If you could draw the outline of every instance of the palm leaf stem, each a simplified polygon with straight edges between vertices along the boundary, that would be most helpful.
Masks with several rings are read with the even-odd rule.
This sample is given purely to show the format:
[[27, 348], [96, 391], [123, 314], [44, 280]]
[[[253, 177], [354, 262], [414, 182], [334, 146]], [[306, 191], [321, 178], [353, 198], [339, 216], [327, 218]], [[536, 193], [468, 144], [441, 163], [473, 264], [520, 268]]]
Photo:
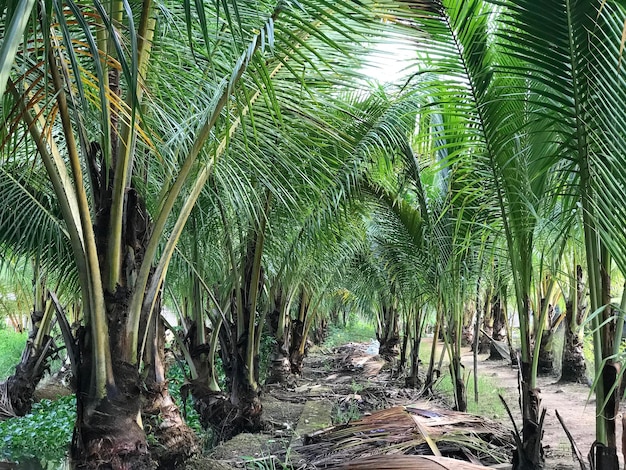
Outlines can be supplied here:
[[[549, 301], [554, 291], [557, 281], [556, 277], [552, 274], [545, 296], [546, 300], [542, 306], [540, 316], [537, 323], [537, 327], [535, 337], [535, 346], [533, 350], [532, 359], [531, 377], [536, 379], [537, 375], [538, 366], [542, 337], [545, 330], [546, 319], [549, 308]], [[567, 245], [568, 240], [566, 236], [562, 236], [559, 251], [556, 270], [558, 270], [558, 266], [563, 257], [564, 252]], [[531, 388], [535, 387], [537, 383], [531, 383]]]
[[[251, 107], [261, 95], [261, 90], [257, 90], [251, 98], [246, 106], [241, 110], [239, 115], [230, 126], [226, 136], [221, 141], [214, 154], [211, 158], [203, 167], [201, 171], [195, 180], [192, 188], [183, 205], [173, 228], [163, 249], [157, 265], [143, 299], [143, 308], [147, 308], [150, 316], [151, 315], [157, 298], [156, 294], [164, 282], [168, 267], [183, 230], [192, 211], [211, 173], [215, 163], [225, 151], [230, 140], [239, 127], [242, 119], [249, 111]], [[278, 73], [284, 64], [281, 62], [275, 68], [270, 75], [270, 80]]]
[[620, 346], [623, 338], [623, 330], [625, 321], [626, 311], [626, 282], [623, 287], [622, 297], [620, 302], [618, 316], [616, 324], [616, 336], [613, 347], [613, 354], [616, 355], [619, 353]]
[[[218, 119], [232, 92], [233, 88], [240, 80], [251, 61], [256, 51], [260, 46], [261, 33], [255, 35], [247, 50], [243, 52], [230, 79], [222, 82], [216, 103], [202, 126], [197, 132], [192, 146], [180, 169], [178, 174], [163, 204], [154, 224], [152, 234], [146, 248], [143, 260], [137, 277], [135, 289], [130, 304], [126, 330], [127, 342], [130, 346], [125, 360], [133, 364], [137, 362], [138, 333], [144, 296], [152, 268], [152, 264], [158, 250], [167, 221], [195, 163], [211, 133]], [[277, 8], [272, 14], [271, 21], [273, 21], [281, 9]], [[184, 226], [183, 219], [180, 223]]]
[[94, 398], [103, 398], [106, 394], [106, 385], [114, 386], [114, 381], [109, 342], [108, 326], [98, 256], [90, 210], [84, 182], [78, 149], [74, 136], [66, 97], [61, 76], [52, 49], [48, 53], [48, 59], [52, 82], [56, 92], [56, 98], [66, 143], [70, 165], [72, 173], [80, 220], [84, 241], [84, 251], [88, 289], [85, 293], [89, 307], [94, 356], [95, 388]]
[[[601, 279], [601, 264], [600, 255], [602, 243], [598, 239], [594, 218], [594, 214], [592, 201], [591, 176], [589, 169], [589, 152], [585, 130], [586, 126], [584, 119], [582, 99], [580, 95], [580, 88], [584, 80], [579, 75], [579, 63], [574, 52], [576, 49], [573, 35], [574, 21], [571, 0], [565, 0], [569, 45], [568, 49], [571, 74], [575, 123], [575, 133], [577, 141], [577, 156], [579, 171], [579, 182], [582, 210], [584, 241], [588, 272], [590, 311], [596, 311], [601, 305], [602, 294]], [[608, 436], [602, 409], [605, 396], [604, 384], [600, 380], [596, 386], [596, 441], [607, 445]], [[603, 343], [602, 333], [599, 316], [593, 316], [592, 323], [594, 346], [594, 362], [597, 369], [603, 362], [603, 355], [602, 351]]]
[[[109, 233], [107, 240], [107, 271], [108, 275], [107, 288], [110, 292], [114, 292], [120, 278], [122, 250], [122, 229], [124, 214], [124, 204], [129, 175], [132, 174], [134, 142], [135, 136], [133, 132], [137, 107], [141, 106], [143, 87], [137, 85], [136, 93], [128, 92], [126, 103], [131, 112], [131, 119], [122, 121], [119, 154], [116, 158], [113, 184]], [[137, 57], [138, 76], [141, 81], [145, 79], [151, 52], [156, 19], [154, 13], [154, 4], [152, 0], [144, 0], [139, 28], [139, 39]], [[117, 2], [121, 8], [121, 2]]]
[[7, 28], [5, 28], [4, 35], [0, 49], [0, 96], [3, 96], [6, 90], [10, 75], [17, 51], [23, 37], [23, 34], [27, 26], [31, 11], [35, 3], [35, 0], [21, 0], [15, 4], [10, 18], [10, 22]]
[[[266, 235], [266, 231], [267, 221], [271, 204], [271, 193], [267, 189], [264, 212], [261, 216], [259, 227], [256, 231], [256, 236], [253, 261], [248, 295], [248, 304], [246, 307], [249, 315], [247, 329], [248, 336], [247, 341], [247, 350], [246, 365], [248, 377], [248, 383], [256, 391], [256, 382], [254, 361], [256, 350], [256, 330], [255, 326], [256, 320], [256, 311], [259, 294], [259, 285], [262, 280], [261, 267], [261, 263]], [[259, 322], [259, 328], [262, 328], [264, 322]], [[268, 311], [265, 310], [264, 314]]]

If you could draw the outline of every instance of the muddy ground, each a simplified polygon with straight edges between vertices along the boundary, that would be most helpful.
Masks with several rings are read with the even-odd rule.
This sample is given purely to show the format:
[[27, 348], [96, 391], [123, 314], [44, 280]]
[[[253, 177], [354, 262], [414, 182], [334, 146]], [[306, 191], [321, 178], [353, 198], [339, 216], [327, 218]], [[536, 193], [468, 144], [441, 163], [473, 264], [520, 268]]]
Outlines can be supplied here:
[[[334, 349], [314, 349], [306, 359], [303, 376], [294, 380], [289, 384], [266, 387], [263, 396], [266, 431], [260, 434], [246, 434], [217, 446], [210, 454], [210, 460], [203, 458], [188, 463], [187, 469], [205, 468], [281, 468], [286, 463], [292, 468], [329, 468], [333, 466], [315, 453], [320, 444], [306, 446], [307, 436], [335, 424], [348, 422], [381, 409], [418, 403], [438, 409], [449, 409], [451, 404], [445, 396], [425, 397], [416, 390], [404, 388], [402, 374], [375, 354], [371, 344], [352, 344]], [[543, 439], [547, 469], [573, 470], [581, 467], [573, 458], [569, 441], [555, 414], [558, 411], [585, 458], [594, 438], [595, 416], [595, 402], [588, 386], [581, 384], [559, 384], [556, 377], [541, 377], [539, 381], [542, 403], [547, 412]], [[519, 426], [521, 422], [518, 403], [517, 370], [506, 361], [488, 361], [485, 355], [478, 355], [478, 374], [490, 378], [509, 405]], [[485, 417], [494, 421], [499, 433], [508, 436], [512, 427], [510, 420], [497, 404], [481, 403]], [[472, 368], [472, 353], [467, 349], [462, 359], [468, 371]], [[510, 446], [503, 446], [501, 455], [510, 456]], [[473, 388], [467, 391], [469, 400], [473, 400]], [[621, 442], [620, 428], [617, 442]]]

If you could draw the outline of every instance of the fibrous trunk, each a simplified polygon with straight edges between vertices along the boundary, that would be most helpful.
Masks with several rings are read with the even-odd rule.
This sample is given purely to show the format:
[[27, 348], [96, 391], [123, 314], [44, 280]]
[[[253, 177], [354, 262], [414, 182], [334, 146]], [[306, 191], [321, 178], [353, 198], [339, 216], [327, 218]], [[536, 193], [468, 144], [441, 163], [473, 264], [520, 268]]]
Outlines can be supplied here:
[[531, 387], [531, 363], [522, 361], [521, 366], [522, 422], [522, 443], [514, 450], [513, 457], [513, 470], [531, 470], [544, 468], [544, 454], [541, 442], [542, 436], [543, 417], [545, 414], [545, 410], [540, 416], [540, 406], [541, 402], [538, 389]]
[[[548, 305], [547, 317], [548, 323], [544, 329], [539, 347], [538, 370], [537, 368], [538, 375], [553, 375], [555, 372], [554, 357], [554, 330], [550, 321], [553, 316], [553, 309], [552, 305]], [[546, 299], [542, 299], [541, 304], [542, 311], [545, 307]]]
[[88, 329], [83, 327], [79, 335], [78, 347], [80, 354], [78, 366], [77, 395], [77, 417], [72, 444], [72, 457], [75, 467], [81, 469], [154, 469], [155, 465], [149, 454], [146, 437], [141, 420], [141, 381], [137, 366], [121, 360], [123, 350], [120, 339], [123, 329], [125, 314], [128, 310], [128, 292], [120, 286], [115, 296], [106, 296], [107, 309], [110, 319], [114, 319], [111, 330], [112, 369], [115, 383], [108, 386], [104, 397], [98, 398], [93, 393], [91, 376], [94, 360], [92, 355], [91, 338]]
[[566, 308], [564, 322], [564, 341], [561, 374], [560, 380], [564, 382], [587, 383], [587, 367], [583, 352], [583, 345], [581, 337], [582, 328], [580, 326], [583, 320], [585, 308], [584, 299], [586, 294], [583, 282], [583, 273], [581, 265], [576, 265], [576, 273], [570, 298], [566, 303]]
[[302, 374], [304, 358], [306, 354], [306, 343], [305, 346], [305, 351], [302, 353], [301, 345], [305, 340], [304, 336], [305, 332], [305, 322], [300, 320], [293, 320], [291, 330], [291, 339], [289, 349], [289, 356], [290, 370], [292, 374], [301, 376]]
[[165, 376], [166, 367], [164, 345], [164, 332], [160, 315], [155, 314], [151, 324], [157, 328], [156, 334], [150, 335], [154, 338], [147, 347], [145, 368], [147, 372], [144, 387], [142, 413], [144, 424], [150, 431], [150, 435], [155, 439], [157, 445], [150, 445], [151, 454], [159, 464], [159, 468], [180, 468], [184, 461], [198, 451], [198, 441], [192, 429], [184, 422], [179, 409], [169, 393]]
[[276, 305], [269, 314], [268, 323], [271, 333], [275, 340], [270, 355], [270, 359], [268, 375], [266, 382], [267, 384], [278, 383], [285, 383], [291, 375], [291, 369], [289, 349], [289, 345], [291, 333], [291, 323], [288, 316], [284, 312], [285, 306], [283, 297], [279, 291], [276, 301]]
[[565, 342], [563, 351], [562, 368], [561, 376], [560, 380], [564, 382], [570, 382], [587, 384], [587, 376], [587, 368], [583, 352], [583, 344], [578, 335], [570, 333], [568, 325], [565, 325]]
[[[94, 377], [97, 372], [94, 366], [96, 362], [92, 325], [81, 326], [77, 347], [79, 355], [77, 370], [77, 417], [72, 444], [71, 455], [77, 468], [93, 469], [97, 468], [126, 469], [151, 469], [156, 466], [150, 455], [141, 418], [141, 395], [142, 383], [138, 368], [139, 358], [132, 362], [124, 359], [133, 346], [126, 343], [129, 328], [127, 320], [129, 313], [134, 279], [144, 254], [148, 236], [150, 218], [143, 202], [135, 190], [131, 188], [127, 192], [124, 239], [126, 248], [122, 268], [123, 275], [114, 292], [104, 292], [104, 299], [109, 337], [108, 345], [110, 352], [113, 382], [108, 383], [104, 395], [94, 389]], [[104, 257], [108, 241], [111, 188], [105, 184], [102, 173], [93, 177], [101, 182], [97, 185], [100, 191], [96, 198], [96, 221], [94, 229], [98, 253]], [[145, 329], [147, 312], [142, 312], [141, 324]], [[139, 331], [139, 337], [143, 338], [144, 331]]]
[[0, 383], [0, 395], [6, 397], [5, 400], [0, 401], [0, 420], [6, 418], [17, 416], [23, 416], [30, 412], [33, 402], [34, 391], [43, 376], [48, 364], [48, 360], [52, 352], [52, 338], [42, 332], [38, 346], [35, 343], [41, 322], [44, 316], [43, 312], [35, 311], [31, 316], [33, 326], [30, 332], [20, 361], [16, 367], [14, 374], [8, 377], [4, 382]]
[[453, 357], [450, 367], [453, 369], [452, 377], [454, 377], [455, 397], [456, 405], [455, 403], [455, 408], [457, 411], [466, 412], [467, 410], [467, 393], [465, 383], [462, 372], [463, 368], [460, 357]]
[[[260, 390], [256, 383], [250, 383], [250, 376], [246, 361], [248, 349], [254, 347], [249, 341], [249, 337], [246, 333], [235, 342], [230, 340], [236, 337], [236, 325], [232, 324], [222, 326], [219, 336], [220, 344], [220, 355], [223, 365], [229, 390], [228, 394], [213, 390], [202, 381], [196, 381], [190, 385], [190, 389], [194, 399], [194, 406], [200, 416], [200, 420], [203, 427], [213, 429], [217, 436], [218, 440], [227, 440], [242, 432], [257, 432], [261, 427], [262, 408], [260, 398]], [[258, 376], [258, 367], [253, 370], [255, 381]], [[253, 359], [258, 365], [258, 357]], [[226, 328], [231, 328], [228, 335]]]
[[[418, 311], [416, 311], [413, 323], [413, 342], [411, 350], [411, 366], [409, 375], [405, 378], [405, 386], [413, 388], [418, 388], [422, 385], [419, 376], [419, 368], [420, 360], [419, 355], [422, 333], [421, 316]], [[408, 338], [409, 334], [405, 334], [405, 340]], [[406, 340], [403, 347], [406, 348]]]
[[379, 350], [379, 354], [384, 360], [391, 361], [395, 360], [399, 353], [398, 348], [400, 341], [398, 322], [398, 311], [392, 306], [383, 306], [381, 330], [378, 334], [378, 338], [380, 345]]

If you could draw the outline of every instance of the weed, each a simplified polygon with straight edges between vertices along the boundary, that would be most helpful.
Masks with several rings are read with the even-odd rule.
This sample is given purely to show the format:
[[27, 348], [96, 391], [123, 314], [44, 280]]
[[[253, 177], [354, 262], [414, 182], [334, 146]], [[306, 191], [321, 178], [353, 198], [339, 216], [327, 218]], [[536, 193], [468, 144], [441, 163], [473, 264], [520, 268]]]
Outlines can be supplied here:
[[344, 403], [340, 404], [335, 404], [333, 407], [332, 416], [332, 420], [333, 424], [341, 424], [350, 422], [358, 420], [362, 418], [362, 413], [360, 409], [356, 400], [348, 400]]
[[185, 420], [189, 427], [201, 436], [205, 434], [200, 423], [198, 414], [193, 405], [193, 400], [189, 397], [184, 405], [180, 390], [186, 381], [186, 374], [179, 363], [173, 363], [167, 370], [168, 389], [175, 402], [185, 417]]
[[[504, 389], [500, 388], [491, 377], [478, 376], [479, 395], [478, 403], [474, 402], [473, 395], [474, 380], [472, 373], [466, 383], [466, 388], [468, 392], [468, 412], [474, 414], [488, 417], [494, 419], [504, 416], [506, 412], [498, 396], [500, 394], [504, 393]], [[444, 374], [436, 386], [436, 390], [453, 400], [453, 389], [449, 374]]]
[[70, 444], [76, 415], [75, 411], [76, 403], [74, 396], [65, 396], [55, 401], [43, 400], [34, 404], [31, 413], [23, 417], [13, 418], [0, 422], [0, 460], [8, 460], [18, 462], [37, 458], [41, 461], [59, 461], [65, 458]]
[[328, 337], [323, 345], [324, 347], [331, 348], [351, 342], [368, 342], [376, 337], [374, 326], [369, 322], [362, 319], [355, 318], [350, 321], [346, 326], [330, 325]]
[[294, 467], [289, 463], [287, 461], [283, 462], [279, 460], [276, 456], [272, 455], [267, 457], [257, 458], [248, 458], [244, 457], [244, 468], [247, 470], [292, 470]]
[[11, 329], [5, 328], [0, 328], [0, 380], [2, 380], [14, 373], [14, 368], [20, 360], [21, 355], [27, 338], [27, 333], [19, 333], [15, 332]]
[[364, 390], [365, 386], [363, 384], [356, 382], [353, 378], [351, 385], [351, 389], [354, 394], [357, 394]]

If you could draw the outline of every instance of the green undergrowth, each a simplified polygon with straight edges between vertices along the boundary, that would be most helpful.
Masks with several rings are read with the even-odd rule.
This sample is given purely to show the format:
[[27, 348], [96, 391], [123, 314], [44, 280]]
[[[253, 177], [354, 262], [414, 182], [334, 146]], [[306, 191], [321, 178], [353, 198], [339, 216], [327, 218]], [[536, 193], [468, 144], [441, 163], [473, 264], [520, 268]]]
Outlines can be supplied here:
[[341, 325], [329, 325], [328, 330], [328, 337], [324, 342], [323, 347], [332, 348], [351, 342], [368, 342], [376, 338], [376, 335], [374, 325], [369, 322], [359, 318], [351, 318], [345, 326]]
[[15, 367], [19, 361], [27, 338], [27, 333], [18, 333], [11, 329], [5, 328], [0, 328], [0, 380], [3, 380], [14, 372]]
[[198, 414], [193, 405], [193, 400], [191, 396], [188, 396], [186, 400], [183, 400], [183, 396], [181, 393], [181, 389], [184, 385], [186, 381], [185, 372], [178, 362], [171, 364], [167, 371], [168, 389], [176, 404], [185, 418], [186, 423], [200, 436], [204, 436], [204, 432], [200, 423]]
[[[490, 377], [478, 376], [478, 387], [479, 391], [477, 403], [474, 399], [474, 378], [472, 373], [466, 381], [468, 408], [469, 413], [478, 415], [492, 419], [501, 419], [506, 417], [506, 411], [499, 397], [499, 393], [504, 395], [505, 389], [499, 387], [496, 381]], [[445, 374], [436, 385], [435, 390], [439, 392], [453, 403], [454, 401], [454, 392], [451, 380], [449, 374]], [[510, 407], [515, 404], [509, 404]]]
[[[36, 460], [42, 463], [51, 462], [62, 462], [66, 457], [71, 441], [73, 429], [76, 417], [76, 401], [73, 395], [59, 398], [55, 400], [42, 400], [34, 404], [31, 413], [23, 417], [12, 418], [0, 422], [0, 461], [24, 462]], [[181, 389], [185, 382], [185, 377], [181, 368], [177, 363], [169, 368], [167, 376], [169, 384], [169, 390], [176, 403], [186, 414], [186, 422], [208, 445], [212, 440], [202, 428], [190, 397], [183, 403]]]
[[74, 396], [67, 396], [54, 400], [43, 400], [34, 404], [31, 412], [26, 416], [4, 420], [0, 422], [0, 460], [6, 460], [20, 462], [36, 459], [43, 462], [61, 461], [65, 459], [71, 440], [76, 414], [76, 402]]
[[244, 470], [293, 470], [295, 467], [289, 461], [289, 455], [283, 460], [279, 459], [275, 456], [269, 456], [265, 458], [255, 458], [251, 457], [249, 458], [243, 457], [244, 461]]

